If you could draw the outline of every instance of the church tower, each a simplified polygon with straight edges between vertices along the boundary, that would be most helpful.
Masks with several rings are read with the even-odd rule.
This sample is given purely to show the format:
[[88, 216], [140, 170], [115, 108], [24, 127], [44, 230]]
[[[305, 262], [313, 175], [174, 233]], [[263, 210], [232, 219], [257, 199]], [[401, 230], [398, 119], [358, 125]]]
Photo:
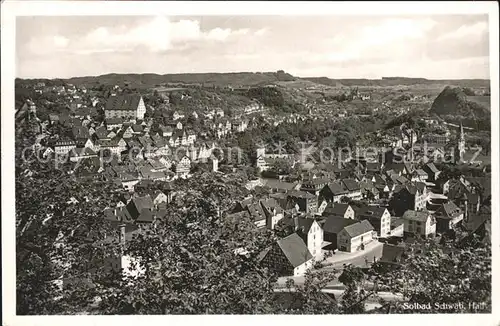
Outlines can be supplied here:
[[460, 133], [457, 146], [457, 150], [461, 161], [463, 160], [463, 156], [465, 152], [465, 137], [462, 123], [460, 123]]

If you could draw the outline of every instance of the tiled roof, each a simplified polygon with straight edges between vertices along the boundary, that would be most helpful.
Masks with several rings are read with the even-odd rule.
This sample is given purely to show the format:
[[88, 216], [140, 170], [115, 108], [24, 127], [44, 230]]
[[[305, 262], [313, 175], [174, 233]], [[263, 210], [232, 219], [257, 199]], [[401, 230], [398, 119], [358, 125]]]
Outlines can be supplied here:
[[106, 124], [109, 125], [116, 125], [123, 124], [124, 120], [121, 118], [109, 118], [105, 120]]
[[454, 202], [450, 201], [446, 203], [443, 203], [440, 207], [436, 212], [436, 216], [437, 215], [441, 217], [452, 218], [462, 213], [461, 209], [460, 209]]
[[331, 182], [333, 183], [329, 183], [328, 186], [330, 190], [333, 194], [334, 195], [339, 195], [346, 194], [347, 192], [340, 184], [336, 182]]
[[295, 233], [294, 233], [282, 239], [277, 241], [279, 247], [293, 267], [299, 266], [308, 261], [312, 259], [312, 256], [303, 240]]
[[407, 210], [403, 215], [403, 217], [402, 218], [406, 220], [413, 220], [422, 222], [426, 222], [428, 218], [430, 215], [430, 213], [425, 211], [419, 211]]
[[352, 237], [356, 237], [358, 236], [374, 230], [373, 226], [372, 226], [368, 220], [363, 220], [363, 221], [353, 224], [345, 226], [344, 228], [348, 234]]
[[132, 95], [112, 96], [109, 97], [107, 101], [105, 111], [111, 110], [136, 110], [138, 106], [142, 96], [133, 94]]
[[343, 179], [342, 182], [348, 191], [355, 191], [360, 190], [360, 188], [359, 183], [352, 179]]
[[333, 233], [331, 234], [336, 234], [342, 230], [345, 227], [349, 225], [357, 223], [355, 220], [342, 218], [342, 217], [331, 216], [326, 219], [326, 220], [323, 226], [323, 228], [324, 232]]
[[344, 216], [344, 215], [346, 211], [350, 206], [349, 204], [345, 203], [335, 203], [332, 202], [328, 203], [323, 213], [323, 216], [330, 215]]

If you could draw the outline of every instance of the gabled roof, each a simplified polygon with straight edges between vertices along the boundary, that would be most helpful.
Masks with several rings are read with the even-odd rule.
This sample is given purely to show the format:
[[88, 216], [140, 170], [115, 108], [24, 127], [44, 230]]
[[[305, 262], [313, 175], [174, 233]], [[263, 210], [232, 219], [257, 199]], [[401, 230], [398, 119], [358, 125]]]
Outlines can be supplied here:
[[332, 182], [327, 185], [330, 190], [334, 196], [345, 194], [347, 193], [347, 192], [340, 184], [336, 182]]
[[266, 219], [266, 216], [260, 203], [256, 202], [248, 204], [246, 209], [254, 220], [256, 222], [261, 221]]
[[345, 226], [344, 228], [348, 234], [352, 237], [356, 237], [362, 235], [375, 229], [373, 227], [368, 220], [362, 220], [361, 222], [357, 222], [357, 223]]
[[263, 179], [263, 187], [267, 188], [276, 189], [287, 191], [291, 191], [292, 190], [296, 187], [296, 183], [290, 183], [281, 181], [274, 179]]
[[281, 213], [282, 211], [282, 209], [276, 199], [272, 198], [268, 198], [260, 201], [261, 204], [264, 209], [268, 211], [274, 209], [278, 212], [276, 213]]
[[142, 125], [138, 124], [135, 124], [131, 126], [132, 130], [135, 132], [143, 132], [144, 129]]
[[118, 125], [123, 124], [124, 120], [121, 118], [109, 118], [105, 120], [106, 124], [109, 125]]
[[436, 216], [447, 218], [453, 218], [461, 214], [462, 210], [453, 202], [451, 201], [446, 202], [448, 203], [443, 203], [436, 211]]
[[297, 198], [312, 199], [316, 198], [317, 197], [308, 192], [302, 191], [293, 190], [288, 192], [288, 195], [291, 197]]
[[129, 95], [114, 96], [110, 96], [107, 101], [105, 110], [125, 110], [129, 111], [132, 110], [132, 111], [136, 110], [142, 97], [140, 95], [132, 94], [127, 94]]
[[94, 156], [96, 155], [95, 151], [89, 148], [76, 148], [70, 152], [70, 156], [72, 157], [89, 156]]
[[348, 191], [355, 191], [360, 190], [360, 186], [359, 183], [352, 179], [343, 179], [342, 182], [345, 187]]
[[135, 209], [140, 212], [141, 211], [144, 209], [152, 209], [154, 205], [152, 200], [150, 196], [148, 194], [147, 196], [139, 197], [133, 197], [130, 202], [129, 205], [132, 204]]
[[96, 137], [101, 139], [103, 138], [107, 138], [108, 134], [106, 127], [102, 126], [95, 129], [95, 133]]
[[427, 167], [431, 172], [435, 173], [439, 172], [439, 171], [435, 165], [433, 164], [435, 163], [428, 163], [424, 166]]
[[403, 217], [402, 218], [406, 220], [413, 220], [422, 222], [426, 222], [430, 215], [431, 215], [429, 212], [425, 211], [421, 211], [407, 210], [403, 215]]
[[344, 227], [357, 223], [355, 220], [342, 218], [342, 217], [331, 216], [326, 219], [326, 220], [323, 226], [323, 227], [324, 232], [335, 234], [339, 233]]
[[302, 233], [303, 234], [307, 234], [315, 220], [312, 218], [300, 217], [296, 220], [298, 221], [298, 225], [295, 226], [299, 229], [297, 231]]
[[90, 136], [89, 131], [86, 127], [80, 126], [74, 126], [72, 129], [72, 133], [74, 138], [76, 139], [89, 138]]
[[329, 203], [328, 203], [323, 213], [323, 216], [329, 215], [344, 216], [347, 210], [350, 206], [349, 204], [345, 203], [335, 203], [331, 202]]
[[367, 206], [363, 212], [360, 215], [361, 218], [370, 218], [381, 219], [383, 215], [387, 209], [386, 207], [372, 206]]
[[293, 267], [297, 267], [310, 260], [313, 258], [306, 245], [302, 239], [295, 233], [294, 233], [282, 239], [277, 241], [277, 244]]
[[428, 174], [422, 169], [417, 169], [414, 171], [416, 175], [421, 176], [428, 176]]

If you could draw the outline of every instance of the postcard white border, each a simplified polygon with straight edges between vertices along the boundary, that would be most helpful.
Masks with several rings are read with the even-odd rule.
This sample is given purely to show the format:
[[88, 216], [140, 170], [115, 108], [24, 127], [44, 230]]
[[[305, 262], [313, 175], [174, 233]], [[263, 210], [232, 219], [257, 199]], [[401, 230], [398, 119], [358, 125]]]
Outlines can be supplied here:
[[132, 325], [168, 322], [172, 324], [202, 323], [209, 325], [230, 324], [253, 325], [258, 322], [297, 324], [317, 322], [330, 323], [350, 323], [361, 324], [382, 323], [390, 325], [412, 324], [469, 325], [500, 325], [500, 316], [497, 309], [491, 314], [471, 315], [409, 315], [311, 316], [52, 316], [39, 316], [33, 317], [15, 316], [15, 243], [14, 164], [13, 160], [14, 146], [14, 89], [15, 67], [15, 16], [102, 15], [186, 15], [190, 16], [203, 15], [396, 15], [409, 14], [413, 15], [448, 14], [488, 14], [490, 27], [490, 66], [492, 122], [492, 203], [493, 301], [493, 307], [500, 307], [499, 251], [500, 247], [499, 239], [500, 229], [498, 201], [493, 199], [499, 198], [499, 81], [498, 77], [499, 65], [498, 5], [495, 1], [487, 2], [443, 1], [439, 2], [249, 2], [210, 2], [102, 1], [7, 1], [1, 4], [1, 91], [2, 118], [1, 122], [2, 148], [2, 283], [3, 319], [5, 325], [91, 325], [115, 323], [122, 325]]

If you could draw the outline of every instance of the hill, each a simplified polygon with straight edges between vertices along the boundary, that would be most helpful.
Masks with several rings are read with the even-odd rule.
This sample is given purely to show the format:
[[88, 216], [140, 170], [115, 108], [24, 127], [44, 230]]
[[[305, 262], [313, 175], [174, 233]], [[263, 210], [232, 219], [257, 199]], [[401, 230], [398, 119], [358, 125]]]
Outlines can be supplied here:
[[[261, 72], [215, 73], [199, 73], [177, 74], [155, 74], [151, 73], [143, 74], [108, 74], [97, 76], [74, 77], [67, 79], [56, 79], [59, 81], [76, 85], [91, 86], [100, 84], [109, 85], [117, 85], [122, 86], [126, 84], [134, 88], [146, 88], [164, 85], [165, 84], [175, 84], [215, 86], [223, 86], [244, 87], [271, 84], [286, 81], [293, 81], [297, 78], [281, 70], [274, 72]], [[51, 82], [55, 80], [41, 79], [34, 80], [25, 80], [32, 82]], [[18, 79], [15, 81], [22, 81]]]
[[382, 79], [333, 79], [326, 77], [307, 77], [302, 79], [311, 81], [320, 84], [333, 87], [346, 86], [364, 86], [379, 87], [400, 86], [423, 85], [429, 85], [442, 84], [459, 86], [464, 87], [489, 87], [491, 81], [483, 79], [472, 79], [450, 80], [431, 80], [423, 78], [390, 77], [382, 77]]
[[460, 115], [466, 117], [474, 117], [481, 118], [489, 116], [489, 108], [476, 100], [470, 100], [468, 96], [464, 93], [463, 88], [446, 86], [443, 90], [436, 98], [433, 103], [429, 112], [439, 115]]

